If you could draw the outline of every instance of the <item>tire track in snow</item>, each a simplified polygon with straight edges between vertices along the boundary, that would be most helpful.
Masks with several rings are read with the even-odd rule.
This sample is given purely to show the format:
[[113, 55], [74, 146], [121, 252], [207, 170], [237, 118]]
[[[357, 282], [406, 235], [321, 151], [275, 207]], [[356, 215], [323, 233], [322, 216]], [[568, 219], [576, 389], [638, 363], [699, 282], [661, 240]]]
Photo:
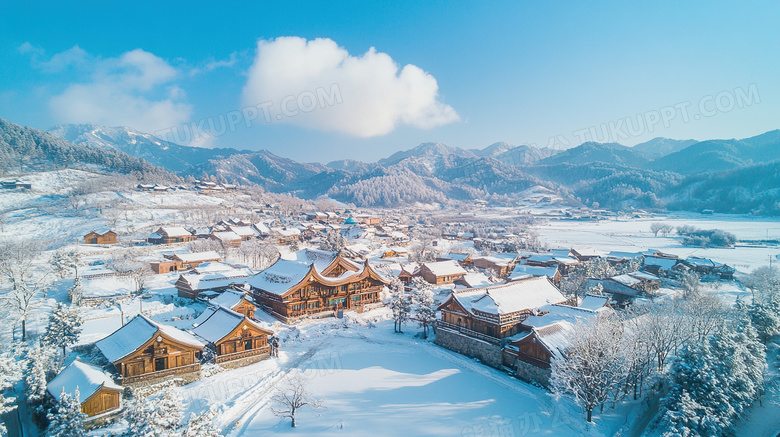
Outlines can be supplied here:
[[[273, 375], [263, 379], [256, 384], [248, 388], [245, 393], [236, 399], [233, 406], [222, 415], [228, 418], [223, 420], [222, 435], [242, 435], [251, 421], [247, 416], [253, 416], [268, 404], [268, 396], [280, 381], [284, 379], [289, 373], [291, 369], [299, 369], [301, 364], [311, 359], [320, 347], [328, 343], [320, 343], [311, 348], [305, 353], [293, 361], [281, 368]], [[236, 430], [238, 424], [242, 425], [240, 429]]]

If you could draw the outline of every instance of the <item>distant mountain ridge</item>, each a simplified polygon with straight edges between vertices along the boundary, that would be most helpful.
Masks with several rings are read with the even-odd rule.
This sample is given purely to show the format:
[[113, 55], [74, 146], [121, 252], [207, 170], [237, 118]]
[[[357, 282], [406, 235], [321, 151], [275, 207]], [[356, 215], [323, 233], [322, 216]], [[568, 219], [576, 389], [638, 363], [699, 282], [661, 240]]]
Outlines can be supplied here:
[[[481, 199], [507, 204], [517, 201], [522, 192], [539, 187], [557, 193], [563, 198], [591, 206], [594, 202], [606, 208], [661, 208], [668, 205], [702, 208], [702, 204], [681, 202], [679, 190], [692, 186], [696, 177], [764, 165], [780, 159], [780, 130], [740, 140], [676, 140], [658, 137], [632, 147], [614, 143], [588, 142], [560, 152], [523, 145], [516, 146], [503, 142], [494, 143], [482, 149], [463, 149], [436, 142], [423, 143], [411, 149], [400, 151], [372, 163], [352, 160], [331, 161], [326, 165], [318, 163], [302, 163], [278, 156], [266, 150], [206, 149], [178, 145], [126, 128], [106, 128], [96, 125], [58, 126], [53, 132], [76, 143], [103, 149], [113, 148], [147, 160], [182, 175], [214, 175], [229, 182], [259, 185], [272, 192], [285, 192], [308, 198], [327, 195], [338, 200], [366, 206], [394, 206], [417, 202], [427, 203], [444, 201]], [[772, 193], [756, 182], [754, 188], [747, 187], [748, 192]], [[747, 209], [750, 202], [738, 201], [732, 209]], [[731, 191], [721, 189], [719, 197]], [[762, 212], [772, 209], [762, 206]]]
[[21, 126], [0, 118], [0, 170], [6, 171], [13, 170], [39, 170], [53, 167], [84, 166], [92, 165], [102, 169], [126, 174], [131, 173], [136, 173], [142, 176], [157, 177], [167, 180], [173, 180], [177, 178], [163, 168], [155, 166], [144, 160], [115, 149], [103, 148], [69, 142], [47, 132], [32, 128]]

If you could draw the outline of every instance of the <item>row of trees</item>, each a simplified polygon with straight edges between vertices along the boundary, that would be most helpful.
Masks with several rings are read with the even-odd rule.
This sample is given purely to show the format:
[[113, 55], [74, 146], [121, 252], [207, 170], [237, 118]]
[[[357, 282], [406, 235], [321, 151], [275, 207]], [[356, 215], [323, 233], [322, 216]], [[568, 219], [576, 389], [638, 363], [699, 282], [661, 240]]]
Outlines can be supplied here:
[[722, 435], [732, 430], [735, 419], [741, 417], [747, 408], [753, 404], [763, 392], [766, 365], [766, 348], [760, 341], [751, 323], [746, 306], [738, 301], [734, 319], [720, 325], [711, 337], [699, 342], [693, 342], [686, 345], [669, 373], [670, 391], [663, 401], [659, 424], [664, 436], [697, 435]]
[[699, 294], [687, 299], [677, 299], [637, 305], [627, 311], [602, 313], [591, 324], [577, 327], [569, 349], [562, 351], [559, 358], [553, 360], [551, 382], [552, 390], [559, 395], [570, 394], [582, 405], [588, 421], [592, 419], [593, 410], [599, 406], [603, 412], [604, 405], [609, 402], [614, 406], [632, 393], [635, 400], [642, 395], [644, 387], [653, 374], [663, 374], [667, 357], [684, 344], [704, 341], [729, 312], [718, 298], [709, 294]]

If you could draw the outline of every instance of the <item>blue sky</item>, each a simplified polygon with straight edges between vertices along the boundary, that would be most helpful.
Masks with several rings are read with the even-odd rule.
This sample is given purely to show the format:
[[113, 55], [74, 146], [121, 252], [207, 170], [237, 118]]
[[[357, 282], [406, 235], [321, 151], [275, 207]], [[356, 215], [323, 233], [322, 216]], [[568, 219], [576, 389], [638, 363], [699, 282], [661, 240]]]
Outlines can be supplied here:
[[[195, 145], [265, 150], [301, 161], [344, 159], [374, 160], [431, 140], [466, 148], [481, 148], [498, 141], [568, 148], [588, 139], [634, 144], [659, 136], [683, 139], [742, 138], [780, 128], [780, 25], [780, 3], [678, 2], [587, 3], [531, 2], [248, 2], [237, 4], [135, 2], [131, 5], [107, 2], [0, 2], [0, 118], [41, 129], [70, 121], [130, 126]], [[269, 108], [269, 120], [246, 107]], [[286, 96], [292, 96], [292, 109], [279, 113]], [[213, 130], [212, 134], [191, 135], [192, 130]], [[230, 118], [236, 128], [220, 132]]]

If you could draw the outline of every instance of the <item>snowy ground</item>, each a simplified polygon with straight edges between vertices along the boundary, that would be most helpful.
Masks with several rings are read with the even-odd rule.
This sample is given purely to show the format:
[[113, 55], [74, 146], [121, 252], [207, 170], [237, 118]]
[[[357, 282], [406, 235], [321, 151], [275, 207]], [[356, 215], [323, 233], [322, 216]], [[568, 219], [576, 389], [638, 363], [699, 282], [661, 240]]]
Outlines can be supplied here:
[[[586, 425], [580, 408], [567, 399], [557, 400], [547, 391], [519, 381], [502, 372], [413, 336], [415, 329], [409, 326], [406, 334], [393, 334], [388, 309], [379, 309], [362, 315], [347, 313], [345, 319], [321, 319], [274, 327], [283, 342], [280, 356], [238, 369], [219, 372], [178, 389], [185, 400], [185, 416], [217, 404], [221, 410], [217, 420], [225, 435], [242, 436], [296, 434], [314, 435], [385, 436], [503, 436], [548, 435], [552, 436], [613, 435], [642, 408], [638, 403], [626, 403], [595, 417], [596, 425]], [[297, 428], [291, 430], [288, 420], [277, 418], [270, 410], [270, 398], [286, 375], [303, 374], [311, 394], [325, 399], [327, 409], [318, 417], [312, 410], [302, 409]]]
[[[720, 229], [733, 233], [740, 240], [780, 239], [780, 220], [776, 219], [747, 216], [716, 214], [711, 216], [689, 213], [682, 213], [643, 219], [628, 219], [617, 221], [604, 221], [596, 222], [584, 221], [554, 220], [534, 227], [542, 243], [549, 247], [555, 247], [597, 250], [606, 253], [613, 251], [635, 252], [647, 249], [656, 249], [683, 257], [698, 256], [729, 264], [744, 273], [757, 267], [769, 265], [769, 258], [780, 254], [780, 247], [776, 246], [748, 247], [739, 245], [734, 248], [709, 248], [705, 249], [681, 245], [680, 238], [673, 234], [668, 237], [654, 236], [649, 227], [654, 222], [668, 223], [674, 226], [690, 225], [703, 229]], [[772, 262], [780, 262], [774, 257]]]

